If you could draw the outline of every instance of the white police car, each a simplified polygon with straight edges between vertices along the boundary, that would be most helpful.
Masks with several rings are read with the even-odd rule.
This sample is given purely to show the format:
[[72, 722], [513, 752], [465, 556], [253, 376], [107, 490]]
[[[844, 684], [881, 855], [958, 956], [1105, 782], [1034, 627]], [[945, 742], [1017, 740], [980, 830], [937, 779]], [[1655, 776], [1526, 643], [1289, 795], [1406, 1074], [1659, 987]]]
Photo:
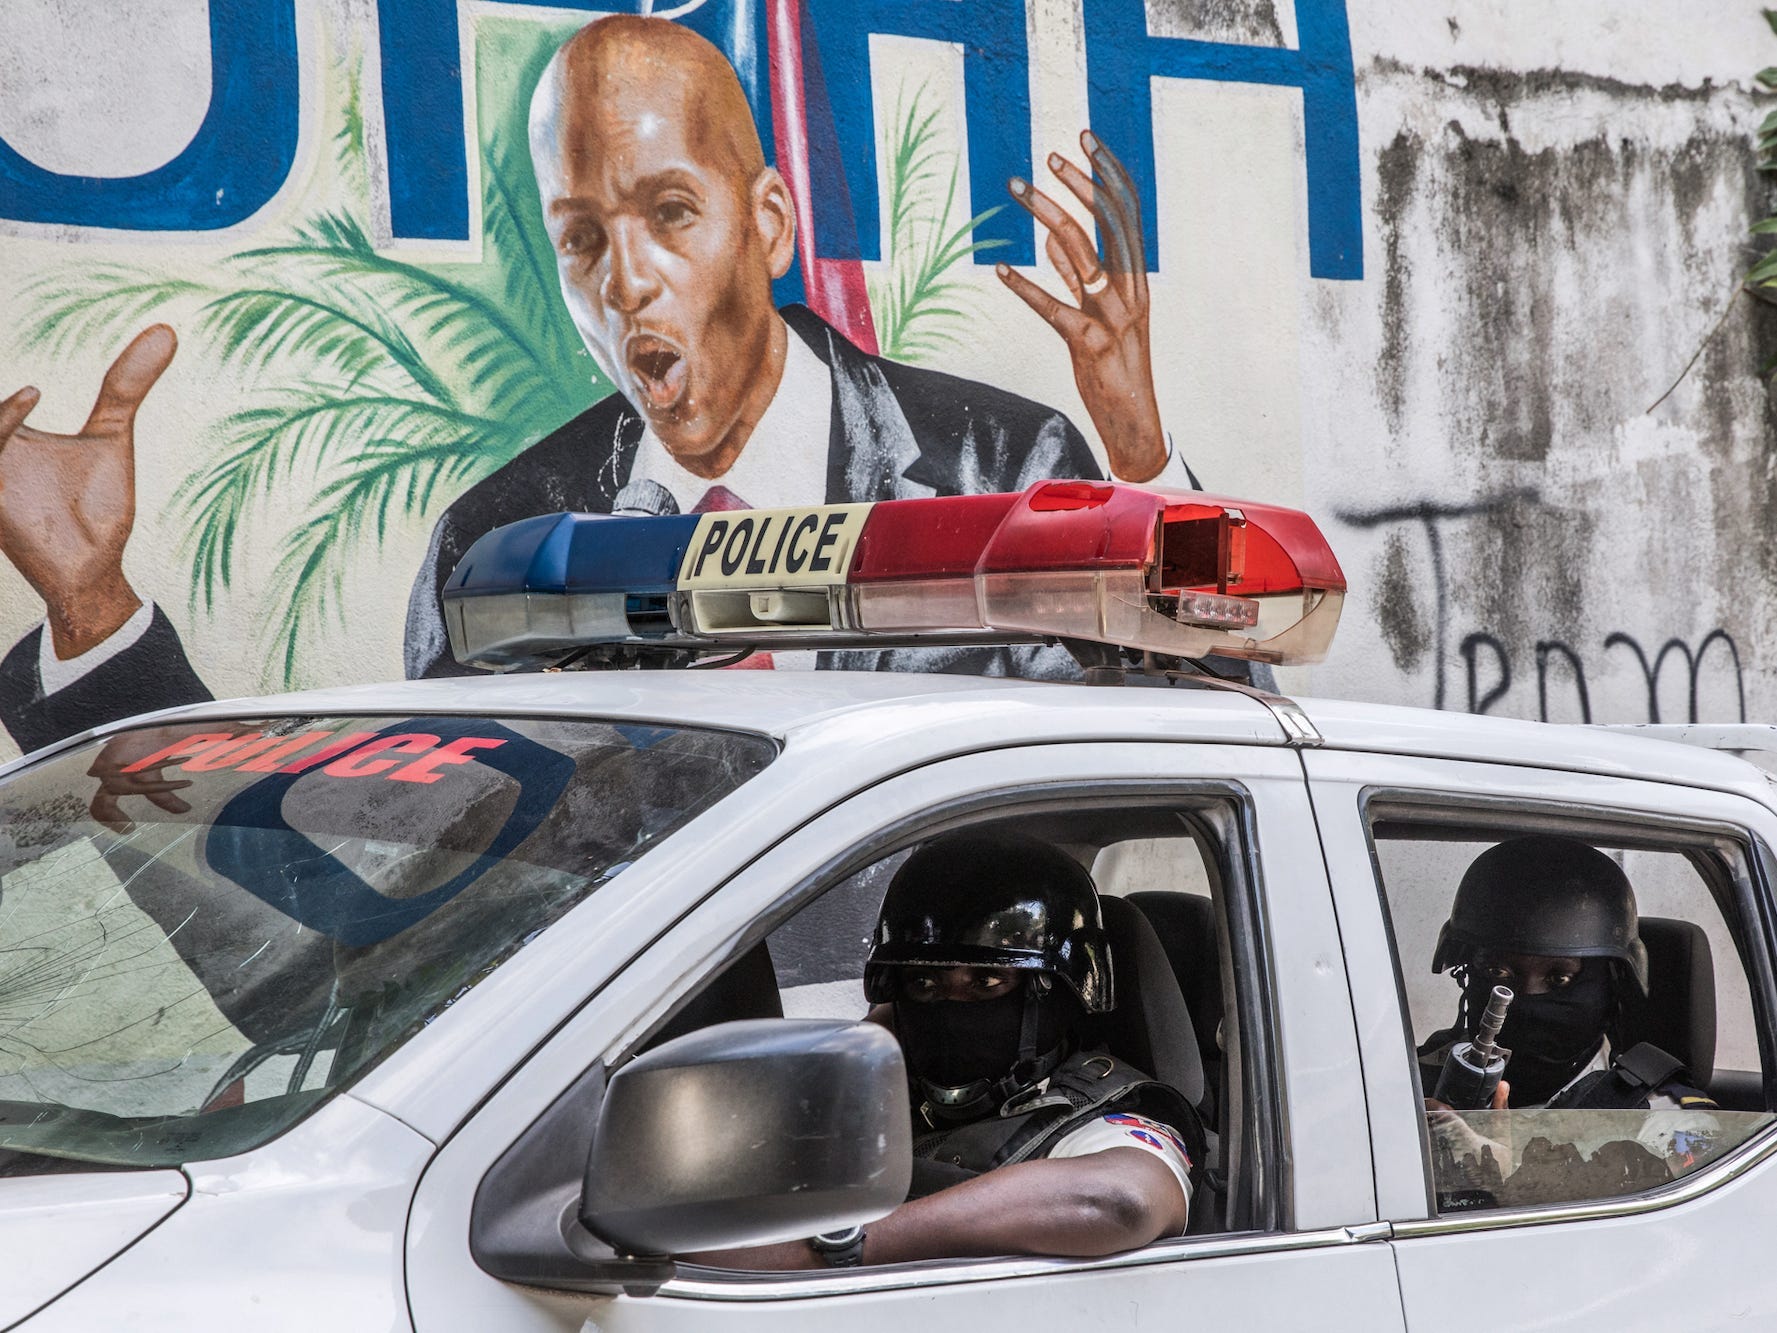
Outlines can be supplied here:
[[[453, 577], [446, 612], [459, 656], [488, 664], [842, 645], [1072, 641], [1098, 683], [1126, 676], [1157, 689], [841, 671], [574, 671], [361, 687], [203, 705], [105, 729], [19, 761], [0, 774], [0, 1328], [522, 1330], [1313, 1327], [1357, 1330], [1755, 1326], [1777, 1309], [1774, 1074], [1777, 1070], [1777, 796], [1757, 768], [1727, 755], [1622, 734], [1337, 702], [1290, 701], [1159, 666], [1209, 654], [1310, 661], [1331, 637], [1344, 579], [1313, 524], [1292, 512], [1113, 485], [1047, 483], [1023, 494], [662, 519], [545, 518], [489, 534]], [[899, 1052], [863, 1014], [858, 977], [883, 879], [909, 847], [939, 830], [986, 821], [1039, 834], [1090, 865], [1104, 895], [1120, 994], [1113, 1044], [1195, 1100], [1215, 1134], [1188, 1235], [1104, 1259], [991, 1258], [761, 1276], [676, 1264], [665, 1254], [807, 1236], [886, 1213], [905, 1190], [908, 1152]], [[1561, 832], [1611, 852], [1635, 883], [1650, 960], [1650, 1001], [1618, 1016], [1621, 1036], [1672, 1051], [1718, 1104], [1707, 1111], [1495, 1112], [1473, 1120], [1489, 1176], [1428, 1133], [1413, 1046], [1452, 1017], [1457, 992], [1429, 963], [1456, 881], [1477, 851], [1520, 832]], [[1080, 642], [1145, 650], [1147, 670]]]

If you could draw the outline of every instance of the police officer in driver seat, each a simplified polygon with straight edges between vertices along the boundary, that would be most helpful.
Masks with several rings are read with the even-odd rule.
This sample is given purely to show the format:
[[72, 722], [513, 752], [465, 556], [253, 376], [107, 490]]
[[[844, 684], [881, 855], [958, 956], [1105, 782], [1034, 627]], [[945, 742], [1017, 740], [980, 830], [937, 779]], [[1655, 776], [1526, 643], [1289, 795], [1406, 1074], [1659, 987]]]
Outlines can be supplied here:
[[914, 1185], [907, 1203], [865, 1228], [786, 1245], [698, 1256], [700, 1262], [747, 1268], [805, 1268], [993, 1255], [1099, 1256], [1183, 1233], [1204, 1135], [1194, 1111], [1181, 1095], [1092, 1045], [1091, 1022], [1114, 1005], [1112, 968], [1096, 890], [1088, 873], [1064, 852], [1033, 839], [988, 831], [963, 831], [928, 840], [903, 863], [886, 891], [864, 976], [873, 1019], [895, 1030], [908, 1065], [914, 1112]]
[[[1418, 1052], [1425, 1091], [1433, 1090], [1452, 1044], [1470, 1038], [1494, 986], [1506, 986], [1515, 993], [1498, 1040], [1511, 1054], [1494, 1101], [1495, 1108], [1650, 1109], [1709, 1108], [1714, 1101], [1680, 1079], [1686, 1072], [1679, 1060], [1647, 1042], [1623, 1047], [1625, 1014], [1632, 1003], [1646, 999], [1648, 963], [1632, 887], [1616, 861], [1577, 839], [1544, 834], [1511, 838], [1481, 853], [1464, 873], [1433, 955], [1433, 972], [1449, 970], [1462, 989], [1456, 1024], [1430, 1037]], [[1428, 1108], [1437, 1113], [1450, 1109], [1427, 1098]]]

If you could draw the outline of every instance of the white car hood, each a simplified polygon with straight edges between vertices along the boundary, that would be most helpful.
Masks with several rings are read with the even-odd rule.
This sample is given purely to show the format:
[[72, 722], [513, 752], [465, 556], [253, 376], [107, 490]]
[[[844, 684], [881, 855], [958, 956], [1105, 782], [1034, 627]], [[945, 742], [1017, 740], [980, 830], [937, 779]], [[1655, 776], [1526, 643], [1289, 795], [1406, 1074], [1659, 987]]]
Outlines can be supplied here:
[[0, 1179], [0, 1263], [5, 1275], [0, 1284], [0, 1328], [8, 1327], [47, 1304], [121, 1252], [185, 1201], [190, 1185], [182, 1171], [168, 1170], [113, 1172]]

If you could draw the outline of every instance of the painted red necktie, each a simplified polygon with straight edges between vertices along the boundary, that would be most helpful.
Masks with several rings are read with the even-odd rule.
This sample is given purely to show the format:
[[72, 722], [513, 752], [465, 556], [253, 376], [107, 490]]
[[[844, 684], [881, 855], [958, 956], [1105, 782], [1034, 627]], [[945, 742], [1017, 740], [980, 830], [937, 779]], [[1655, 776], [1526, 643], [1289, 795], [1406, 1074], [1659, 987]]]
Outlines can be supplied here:
[[718, 484], [710, 487], [693, 508], [692, 513], [723, 512], [751, 508], [748, 504], [725, 486]]

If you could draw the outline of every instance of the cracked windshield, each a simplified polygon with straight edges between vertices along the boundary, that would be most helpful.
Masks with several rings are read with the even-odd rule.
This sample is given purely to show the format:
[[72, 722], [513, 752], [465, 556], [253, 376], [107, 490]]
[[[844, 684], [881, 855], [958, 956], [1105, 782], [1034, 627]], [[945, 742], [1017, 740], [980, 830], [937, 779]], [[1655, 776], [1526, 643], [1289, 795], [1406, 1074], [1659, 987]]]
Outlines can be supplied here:
[[399, 1045], [498, 963], [662, 838], [764, 768], [776, 749], [761, 737], [691, 729], [542, 719], [303, 717], [145, 727], [76, 747], [0, 780], [0, 1175], [167, 1165], [232, 1155], [271, 1138]]

